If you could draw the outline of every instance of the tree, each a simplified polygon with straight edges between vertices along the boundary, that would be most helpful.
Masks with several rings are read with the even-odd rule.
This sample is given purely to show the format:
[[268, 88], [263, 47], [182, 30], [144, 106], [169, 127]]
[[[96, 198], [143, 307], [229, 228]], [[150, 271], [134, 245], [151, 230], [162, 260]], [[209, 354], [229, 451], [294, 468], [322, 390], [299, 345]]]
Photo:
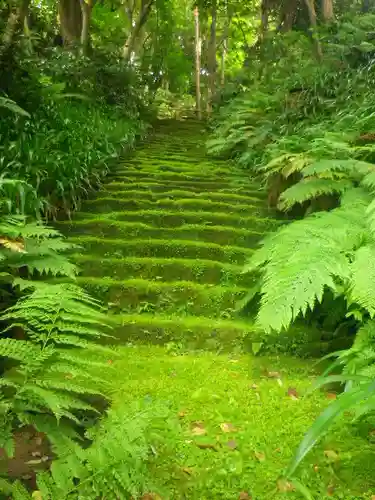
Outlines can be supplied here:
[[59, 0], [58, 8], [61, 34], [65, 46], [75, 46], [80, 44], [83, 24], [82, 23], [82, 11], [80, 3], [80, 0]]
[[10, 12], [1, 41], [0, 52], [0, 57], [2, 57], [11, 47], [18, 29], [23, 26], [29, 7], [31, 0], [20, 0], [18, 6], [11, 8]]
[[135, 48], [136, 43], [147, 20], [150, 14], [152, 6], [153, 6], [155, 0], [141, 0], [141, 3], [139, 7], [138, 14], [137, 18], [135, 20], [136, 8], [136, 0], [127, 0], [126, 9], [127, 14], [130, 22], [130, 31], [126, 41], [123, 47], [122, 53], [125, 60], [128, 61], [130, 60]]
[[195, 30], [195, 46], [196, 62], [195, 73], [196, 77], [195, 81], [196, 89], [196, 108], [198, 119], [202, 119], [201, 106], [201, 94], [200, 83], [201, 61], [201, 40], [200, 35], [199, 14], [199, 10], [197, 5], [194, 10]]

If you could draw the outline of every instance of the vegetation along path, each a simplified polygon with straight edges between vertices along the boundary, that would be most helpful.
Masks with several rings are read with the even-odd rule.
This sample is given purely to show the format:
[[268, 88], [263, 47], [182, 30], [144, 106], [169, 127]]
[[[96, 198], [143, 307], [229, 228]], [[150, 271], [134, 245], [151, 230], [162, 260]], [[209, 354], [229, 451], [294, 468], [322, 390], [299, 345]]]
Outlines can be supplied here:
[[[293, 498], [301, 498], [291, 485], [277, 480], [311, 422], [329, 401], [323, 393], [317, 393], [303, 401], [300, 397], [311, 383], [311, 362], [285, 357], [257, 357], [240, 354], [244, 339], [252, 337], [251, 322], [236, 315], [236, 306], [250, 289], [246, 276], [241, 274], [243, 265], [258, 241], [275, 223], [267, 214], [265, 194], [240, 171], [224, 162], [213, 161], [205, 156], [204, 131], [200, 125], [186, 122], [178, 125], [171, 123], [162, 125], [134, 157], [123, 162], [112, 174], [104, 188], [86, 203], [73, 222], [67, 222], [70, 240], [83, 248], [73, 256], [83, 270], [78, 281], [107, 304], [117, 323], [116, 335], [125, 346], [122, 359], [118, 363], [118, 376], [113, 382], [114, 402], [147, 398], [166, 402], [180, 418], [181, 428], [178, 439], [165, 434], [166, 448], [158, 457], [159, 466], [155, 473], [167, 492], [161, 498], [214, 499], [283, 498], [286, 493]], [[315, 450], [304, 466], [304, 480], [317, 499], [330, 498], [334, 490], [341, 498], [371, 498], [370, 464], [363, 465], [363, 452], [366, 441], [343, 427]], [[362, 450], [361, 464], [352, 450]]]

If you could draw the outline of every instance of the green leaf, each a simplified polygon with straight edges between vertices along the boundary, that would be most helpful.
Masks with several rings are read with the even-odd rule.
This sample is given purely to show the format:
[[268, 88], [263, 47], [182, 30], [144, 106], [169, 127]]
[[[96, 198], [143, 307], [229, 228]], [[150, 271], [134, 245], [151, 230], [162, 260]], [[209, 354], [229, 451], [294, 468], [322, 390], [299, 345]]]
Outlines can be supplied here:
[[324, 410], [307, 432], [296, 453], [289, 465], [286, 472], [286, 477], [291, 477], [304, 458], [314, 446], [322, 437], [329, 428], [344, 411], [348, 410], [368, 397], [373, 395], [375, 388], [375, 380], [369, 384], [363, 386], [359, 389], [344, 393]]

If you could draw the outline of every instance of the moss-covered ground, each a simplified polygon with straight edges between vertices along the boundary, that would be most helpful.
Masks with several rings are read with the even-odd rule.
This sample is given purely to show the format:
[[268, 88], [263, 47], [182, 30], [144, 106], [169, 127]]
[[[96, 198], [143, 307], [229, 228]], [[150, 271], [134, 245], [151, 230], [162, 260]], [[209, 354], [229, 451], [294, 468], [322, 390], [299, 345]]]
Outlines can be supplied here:
[[[253, 285], [247, 276], [241, 274], [242, 267], [262, 236], [279, 224], [267, 210], [264, 191], [228, 162], [208, 160], [204, 150], [204, 131], [198, 124], [163, 125], [134, 157], [121, 163], [100, 192], [86, 202], [73, 221], [61, 223], [60, 227], [81, 249], [76, 249], [73, 258], [82, 271], [78, 281], [106, 303], [114, 323], [114, 333], [122, 356], [113, 364], [115, 376], [110, 379], [115, 404], [136, 400], [166, 404], [178, 422], [178, 430], [172, 441], [170, 430], [165, 428], [166, 450], [156, 450], [154, 476], [170, 493], [160, 492], [162, 499], [262, 499], [302, 498], [300, 493], [276, 481], [314, 417], [330, 402], [326, 394], [319, 392], [308, 398], [302, 398], [314, 375], [311, 361], [282, 356], [263, 358], [249, 354], [252, 342], [260, 341], [250, 319], [238, 313], [238, 304]], [[375, 480], [372, 475], [374, 459], [372, 428], [352, 426], [345, 422], [310, 454], [300, 470], [300, 477], [315, 499], [371, 499], [375, 492]]]

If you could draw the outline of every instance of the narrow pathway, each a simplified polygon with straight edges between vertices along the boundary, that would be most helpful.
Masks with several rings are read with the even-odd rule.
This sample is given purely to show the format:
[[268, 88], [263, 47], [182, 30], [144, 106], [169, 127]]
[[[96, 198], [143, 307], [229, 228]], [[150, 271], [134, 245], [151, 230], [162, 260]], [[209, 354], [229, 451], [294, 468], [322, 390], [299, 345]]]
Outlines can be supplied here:
[[83, 269], [78, 281], [96, 296], [104, 300], [118, 321], [117, 336], [123, 341], [142, 341], [156, 343], [181, 342], [187, 347], [216, 347], [223, 344], [227, 347], [250, 334], [251, 324], [236, 317], [236, 304], [243, 298], [250, 286], [245, 276], [241, 275], [242, 267], [257, 242], [274, 222], [266, 217], [267, 210], [264, 193], [240, 171], [225, 161], [214, 161], [205, 155], [205, 132], [200, 124], [185, 122], [178, 124], [172, 122], [162, 124], [148, 142], [113, 172], [104, 188], [86, 203], [73, 222], [68, 222], [70, 241], [81, 245], [85, 251], [74, 255], [73, 260]]

